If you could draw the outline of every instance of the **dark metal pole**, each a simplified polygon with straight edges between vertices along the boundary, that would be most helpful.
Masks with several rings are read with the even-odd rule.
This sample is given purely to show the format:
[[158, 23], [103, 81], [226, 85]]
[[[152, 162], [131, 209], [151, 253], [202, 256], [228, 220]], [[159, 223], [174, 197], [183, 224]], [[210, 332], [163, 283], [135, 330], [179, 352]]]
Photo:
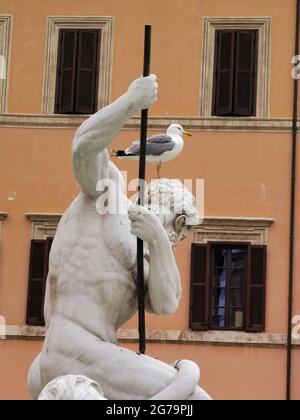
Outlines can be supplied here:
[[[145, 316], [145, 297], [144, 274], [144, 242], [138, 238], [137, 243], [137, 256], [138, 278], [138, 298], [139, 320], [139, 350], [141, 354], [145, 354], [146, 350]], [[141, 119], [140, 157], [139, 166], [139, 204], [144, 207], [145, 204], [145, 187], [146, 165], [146, 146], [148, 122], [148, 109], [142, 110]], [[151, 44], [151, 33], [152, 27], [146, 24], [145, 29], [144, 54], [144, 65], [143, 76], [145, 77], [149, 76], [150, 72]]]
[[[286, 398], [289, 402], [291, 399], [291, 389], [292, 367], [292, 334], [293, 302], [294, 276], [294, 270], [295, 226], [295, 199], [296, 189], [297, 151], [297, 131], [298, 109], [298, 78], [295, 78], [294, 83], [294, 92], [293, 115], [292, 144], [292, 153], [291, 176], [291, 192], [290, 225], [290, 243], [289, 266], [288, 316], [288, 329], [287, 352], [287, 373], [286, 394]], [[299, 55], [299, 40], [300, 18], [300, 0], [296, 0], [296, 23], [295, 46], [295, 56]]]

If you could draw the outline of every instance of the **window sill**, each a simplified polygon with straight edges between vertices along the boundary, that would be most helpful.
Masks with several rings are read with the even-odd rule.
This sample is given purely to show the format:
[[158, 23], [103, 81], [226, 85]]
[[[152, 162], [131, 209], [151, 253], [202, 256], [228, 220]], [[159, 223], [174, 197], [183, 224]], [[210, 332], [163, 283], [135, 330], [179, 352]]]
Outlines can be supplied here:
[[[184, 331], [170, 330], [147, 330], [147, 341], [150, 343], [159, 343], [201, 345], [230, 346], [247, 347], [273, 348], [283, 349], [287, 347], [287, 338], [286, 334], [253, 333], [222, 331], [217, 331], [197, 332], [188, 330]], [[1, 338], [8, 340], [43, 340], [45, 336], [45, 327], [34, 327], [26, 326], [6, 326], [6, 336]], [[118, 339], [120, 343], [138, 343], [138, 330], [130, 329], [120, 329], [118, 332]], [[296, 340], [293, 344], [296, 349], [300, 349], [300, 340]]]

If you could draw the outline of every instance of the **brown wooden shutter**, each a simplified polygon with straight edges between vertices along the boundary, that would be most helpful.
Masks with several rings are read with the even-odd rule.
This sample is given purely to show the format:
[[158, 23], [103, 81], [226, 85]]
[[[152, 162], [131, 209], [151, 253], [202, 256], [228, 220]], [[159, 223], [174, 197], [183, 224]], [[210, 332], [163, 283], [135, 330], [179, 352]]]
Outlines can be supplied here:
[[265, 329], [265, 311], [266, 289], [266, 262], [267, 250], [266, 246], [249, 246], [249, 265], [248, 274], [247, 297], [247, 306], [246, 323], [247, 321], [246, 330], [249, 332], [263, 332]]
[[81, 30], [79, 33], [77, 68], [76, 94], [75, 101], [75, 114], [92, 114], [96, 112], [97, 108], [97, 101], [99, 58], [99, 49], [101, 32], [97, 30]]
[[208, 330], [209, 306], [209, 272], [210, 246], [208, 245], [192, 244], [191, 269], [191, 278], [190, 301], [190, 328], [193, 330]]
[[216, 68], [214, 93], [215, 115], [218, 116], [222, 116], [231, 115], [233, 110], [233, 97], [234, 75], [235, 51], [235, 31], [224, 30], [226, 31], [217, 31], [216, 36], [216, 61], [215, 70]]
[[53, 239], [51, 238], [45, 240], [32, 240], [31, 243], [29, 277], [28, 292], [27, 307], [27, 325], [40, 326], [44, 325], [44, 303], [46, 284], [47, 277], [49, 266], [49, 255]]
[[74, 113], [75, 89], [76, 84], [77, 46], [77, 40], [78, 30], [60, 30], [60, 38], [58, 58], [57, 79], [56, 102], [56, 113], [64, 114]]
[[246, 31], [240, 30], [236, 32], [236, 45], [235, 49], [236, 53], [235, 62], [234, 93], [233, 110], [233, 114], [237, 116], [251, 116], [255, 115], [256, 101], [256, 82], [257, 60], [257, 47], [258, 31]]

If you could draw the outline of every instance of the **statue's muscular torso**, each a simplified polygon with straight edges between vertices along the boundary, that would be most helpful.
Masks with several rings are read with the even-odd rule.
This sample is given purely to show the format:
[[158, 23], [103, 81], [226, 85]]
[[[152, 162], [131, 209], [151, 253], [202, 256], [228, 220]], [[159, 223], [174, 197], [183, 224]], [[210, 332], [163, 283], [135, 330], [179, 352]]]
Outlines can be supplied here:
[[84, 194], [80, 194], [65, 213], [59, 225], [51, 253], [46, 299], [46, 319], [48, 326], [58, 316], [82, 326], [88, 331], [107, 342], [116, 342], [116, 330], [137, 311], [136, 284], [134, 278], [134, 274], [136, 262], [136, 239], [130, 232], [130, 223], [128, 215], [99, 215], [96, 209], [96, 199], [90, 198]]

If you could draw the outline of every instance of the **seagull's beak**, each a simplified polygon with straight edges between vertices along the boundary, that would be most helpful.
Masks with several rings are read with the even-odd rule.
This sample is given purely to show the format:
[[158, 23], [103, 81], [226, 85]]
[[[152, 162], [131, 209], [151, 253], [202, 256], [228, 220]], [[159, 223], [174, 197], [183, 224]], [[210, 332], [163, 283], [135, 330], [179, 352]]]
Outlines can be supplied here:
[[183, 134], [187, 136], [192, 137], [192, 133], [187, 131], [183, 131]]

